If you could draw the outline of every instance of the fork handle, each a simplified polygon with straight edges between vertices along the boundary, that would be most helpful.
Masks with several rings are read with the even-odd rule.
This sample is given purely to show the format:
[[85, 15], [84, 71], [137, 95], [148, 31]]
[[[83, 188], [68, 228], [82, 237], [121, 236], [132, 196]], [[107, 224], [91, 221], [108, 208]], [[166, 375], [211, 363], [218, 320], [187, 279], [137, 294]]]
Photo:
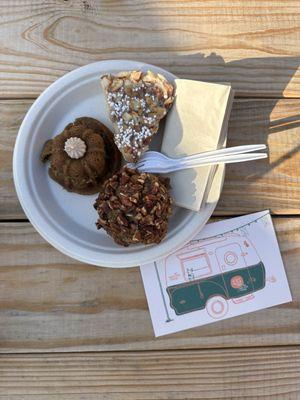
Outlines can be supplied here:
[[219, 149], [205, 152], [192, 155], [180, 158], [181, 159], [173, 159], [171, 160], [176, 162], [180, 161], [199, 160], [209, 159], [216, 156], [220, 157], [225, 156], [241, 154], [247, 153], [260, 150], [264, 150], [268, 147], [264, 144], [258, 144], [256, 145], [245, 145]]
[[225, 155], [221, 157], [219, 155], [214, 157], [210, 157], [205, 159], [200, 158], [181, 160], [176, 165], [172, 166], [172, 170], [176, 170], [196, 167], [201, 166], [217, 164], [221, 164], [234, 163], [248, 161], [260, 159], [268, 157], [267, 153], [252, 153], [250, 154], [241, 154]]
[[159, 173], [168, 173], [186, 169], [209, 165], [220, 164], [234, 163], [255, 160], [269, 157], [266, 153], [253, 153], [251, 154], [245, 154], [225, 156], [221, 159], [220, 157], [208, 160], [193, 160], [189, 162], [185, 163], [179, 163], [175, 165], [170, 165], [166, 167], [159, 166], [158, 164], [147, 167], [147, 163], [138, 167], [140, 172]]

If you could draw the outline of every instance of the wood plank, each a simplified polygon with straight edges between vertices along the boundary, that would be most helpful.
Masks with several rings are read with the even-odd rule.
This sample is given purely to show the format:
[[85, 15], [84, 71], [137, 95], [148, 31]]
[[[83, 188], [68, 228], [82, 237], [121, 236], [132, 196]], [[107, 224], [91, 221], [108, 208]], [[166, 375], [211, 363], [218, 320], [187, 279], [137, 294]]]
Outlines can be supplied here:
[[0, 188], [0, 219], [19, 218], [26, 218], [20, 205], [14, 188], [12, 166], [13, 153], [14, 145], [19, 128], [24, 117], [28, 109], [32, 103], [31, 101], [0, 101], [0, 179], [1, 183]]
[[228, 140], [228, 146], [259, 143], [266, 143], [269, 149], [269, 160], [263, 160], [239, 164], [233, 164], [226, 166], [226, 172], [224, 188], [217, 209], [217, 214], [224, 215], [224, 214], [233, 215], [237, 212], [242, 213], [254, 212], [263, 209], [270, 209], [273, 214], [300, 214], [300, 102], [296, 100], [249, 100], [240, 100], [235, 103], [229, 123]]
[[249, 349], [176, 351], [101, 353], [22, 355], [3, 355], [0, 359], [0, 399], [15, 400], [93, 400], [100, 399], [115, 400], [202, 399], [295, 400], [300, 398], [300, 347], [289, 347]]
[[[270, 163], [266, 160], [258, 161], [254, 163], [235, 164], [227, 166], [225, 185], [217, 211], [219, 215], [233, 215], [255, 211], [268, 208], [275, 214], [300, 214], [300, 179], [299, 175], [300, 165], [300, 100], [294, 99], [273, 100], [269, 99], [253, 100], [240, 100], [235, 102], [230, 121], [228, 138], [228, 145], [235, 145], [259, 143], [267, 143], [270, 151]], [[16, 219], [25, 218], [15, 193], [12, 177], [12, 153], [16, 135], [20, 124], [31, 102], [27, 100], [6, 100], [0, 102], [0, 219]]]
[[132, 59], [152, 63], [168, 69], [179, 76], [217, 82], [230, 81], [239, 94], [244, 96], [300, 97], [300, 43], [300, 28], [299, 23], [300, 5], [298, 0], [266, 0], [223, 2], [219, 0], [199, 1], [168, 1], [170, 2], [130, 0], [123, 2], [118, 1], [72, 0], [44, 2], [37, 0], [11, 0], [1, 2], [0, 41], [0, 96], [5, 98], [28, 97], [35, 97], [51, 83], [68, 71], [91, 62], [107, 59]]
[[81, 264], [61, 254], [43, 240], [34, 230], [29, 223], [0, 223], [0, 352], [76, 351], [89, 350], [134, 350], [254, 346], [300, 344], [300, 331], [299, 327], [300, 313], [300, 277], [299, 270], [300, 248], [300, 218], [284, 218], [274, 217], [274, 221], [293, 296], [293, 302], [254, 313], [226, 320], [199, 328], [155, 339], [153, 333], [139, 269], [135, 268], [115, 270], [95, 267]]

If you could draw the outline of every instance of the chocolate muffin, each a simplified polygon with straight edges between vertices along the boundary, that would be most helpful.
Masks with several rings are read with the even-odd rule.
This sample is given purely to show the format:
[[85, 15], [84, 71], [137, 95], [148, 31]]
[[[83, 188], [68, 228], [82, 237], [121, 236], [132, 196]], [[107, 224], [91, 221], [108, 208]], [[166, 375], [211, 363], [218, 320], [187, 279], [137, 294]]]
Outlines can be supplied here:
[[109, 178], [120, 168], [121, 162], [121, 154], [114, 143], [113, 134], [107, 127], [94, 118], [82, 117], [77, 119], [72, 123], [68, 124], [60, 134], [45, 143], [41, 156], [42, 162], [50, 161], [49, 173], [50, 177], [69, 191], [81, 194], [93, 194], [99, 192], [104, 181]]
[[169, 180], [149, 173], [140, 173], [136, 170], [123, 167], [118, 173], [105, 182], [94, 206], [100, 216], [96, 224], [98, 229], [102, 228], [119, 244], [125, 246], [139, 243], [146, 244], [160, 243], [167, 233], [168, 225], [168, 220], [171, 214], [172, 199], [169, 193]]

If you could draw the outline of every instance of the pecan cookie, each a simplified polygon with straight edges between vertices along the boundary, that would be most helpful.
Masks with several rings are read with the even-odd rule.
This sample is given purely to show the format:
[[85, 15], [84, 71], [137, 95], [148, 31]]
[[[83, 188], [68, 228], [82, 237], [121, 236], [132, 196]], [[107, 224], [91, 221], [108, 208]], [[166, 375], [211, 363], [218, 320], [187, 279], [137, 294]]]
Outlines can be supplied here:
[[167, 178], [163, 178], [149, 173], [140, 173], [136, 170], [123, 167], [118, 173], [105, 182], [97, 200], [94, 206], [100, 216], [96, 224], [98, 230], [102, 228], [119, 244], [124, 246], [140, 243], [147, 244], [160, 243], [166, 235], [168, 227], [168, 220], [172, 211], [172, 201], [169, 191], [169, 182]]

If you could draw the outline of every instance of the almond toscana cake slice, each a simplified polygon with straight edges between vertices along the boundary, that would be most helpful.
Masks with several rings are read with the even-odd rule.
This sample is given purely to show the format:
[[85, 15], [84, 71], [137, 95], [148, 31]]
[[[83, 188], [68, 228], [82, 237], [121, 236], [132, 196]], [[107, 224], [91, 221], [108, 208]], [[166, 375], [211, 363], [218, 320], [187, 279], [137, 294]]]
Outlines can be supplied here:
[[101, 85], [105, 93], [111, 119], [114, 124], [114, 139], [117, 146], [122, 153], [126, 161], [131, 162], [136, 162], [144, 152], [148, 150], [152, 138], [158, 131], [160, 120], [166, 115], [174, 100], [174, 87], [165, 77], [160, 74], [155, 74], [150, 71], [146, 73], [139, 71], [126, 71], [113, 75], [109, 74], [101, 77]]

